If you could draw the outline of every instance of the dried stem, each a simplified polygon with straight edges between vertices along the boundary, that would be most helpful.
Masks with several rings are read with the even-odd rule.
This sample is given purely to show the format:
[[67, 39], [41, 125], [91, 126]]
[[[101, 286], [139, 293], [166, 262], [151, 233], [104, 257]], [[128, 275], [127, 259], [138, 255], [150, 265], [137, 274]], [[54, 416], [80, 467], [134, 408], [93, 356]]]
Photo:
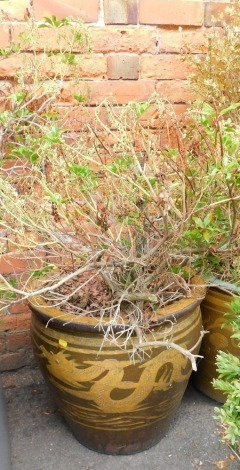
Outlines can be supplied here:
[[205, 333], [204, 331], [200, 331], [200, 336], [197, 342], [191, 349], [192, 350], [188, 350], [173, 342], [168, 340], [159, 340], [161, 341], [156, 340], [148, 342], [143, 342], [138, 344], [138, 348], [141, 349], [147, 347], [166, 347], [167, 349], [171, 348], [174, 349], [179, 352], [185, 356], [190, 360], [193, 372], [197, 370], [197, 366], [196, 359], [204, 357], [199, 355], [194, 354], [191, 352], [199, 346]]

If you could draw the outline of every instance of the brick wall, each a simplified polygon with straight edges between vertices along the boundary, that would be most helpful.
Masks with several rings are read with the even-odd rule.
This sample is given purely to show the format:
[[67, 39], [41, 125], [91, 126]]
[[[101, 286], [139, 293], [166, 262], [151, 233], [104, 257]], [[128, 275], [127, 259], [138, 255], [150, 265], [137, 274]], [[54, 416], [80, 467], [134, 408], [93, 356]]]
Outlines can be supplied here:
[[[88, 92], [87, 104], [90, 110], [105, 97], [112, 96], [117, 104], [123, 104], [131, 100], [144, 101], [155, 91], [172, 102], [177, 112], [181, 113], [185, 110], [188, 102], [193, 99], [192, 93], [187, 83], [188, 66], [181, 61], [181, 55], [187, 42], [192, 54], [204, 54], [207, 43], [207, 33], [220, 24], [213, 23], [212, 16], [224, 11], [231, 1], [179, 0], [28, 0], [0, 0], [0, 48], [6, 48], [12, 40], [17, 40], [18, 33], [23, 31], [29, 17], [38, 22], [42, 17], [56, 15], [59, 19], [68, 16], [79, 16], [88, 24], [92, 45], [92, 54], [83, 56], [81, 64], [81, 73], [85, 80], [83, 86]], [[0, 327], [0, 346], [1, 352], [0, 369], [9, 370], [22, 366], [31, 362], [29, 331], [30, 315], [27, 304], [23, 303], [5, 309], [2, 313], [2, 321]], [[12, 81], [17, 70], [21, 65], [21, 54], [12, 59], [0, 57], [0, 98], [11, 91]], [[0, 257], [0, 273], [24, 273], [24, 260], [14, 252]], [[52, 49], [57, 48], [51, 30], [44, 29], [44, 33], [39, 36], [39, 55], [47, 43]], [[69, 76], [69, 81], [64, 84], [62, 95], [63, 106], [68, 106], [70, 111], [73, 104], [71, 81]], [[81, 123], [81, 117], [73, 110], [73, 120], [71, 124], [75, 127]]]

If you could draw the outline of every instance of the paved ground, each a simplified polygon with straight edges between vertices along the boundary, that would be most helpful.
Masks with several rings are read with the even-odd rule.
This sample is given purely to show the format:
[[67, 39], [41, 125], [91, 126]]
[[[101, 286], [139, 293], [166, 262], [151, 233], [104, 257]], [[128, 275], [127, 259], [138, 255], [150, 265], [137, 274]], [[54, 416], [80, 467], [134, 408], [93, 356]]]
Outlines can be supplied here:
[[7, 373], [3, 374], [11, 440], [12, 470], [156, 470], [190, 470], [194, 469], [213, 470], [225, 468], [229, 470], [239, 470], [239, 464], [228, 447], [220, 442], [215, 422], [212, 418], [215, 402], [205, 397], [189, 385], [182, 403], [174, 421], [166, 437], [157, 445], [147, 451], [130, 456], [108, 456], [96, 453], [87, 449], [77, 442], [66, 426], [49, 395], [48, 390], [38, 370], [25, 368], [14, 373]]

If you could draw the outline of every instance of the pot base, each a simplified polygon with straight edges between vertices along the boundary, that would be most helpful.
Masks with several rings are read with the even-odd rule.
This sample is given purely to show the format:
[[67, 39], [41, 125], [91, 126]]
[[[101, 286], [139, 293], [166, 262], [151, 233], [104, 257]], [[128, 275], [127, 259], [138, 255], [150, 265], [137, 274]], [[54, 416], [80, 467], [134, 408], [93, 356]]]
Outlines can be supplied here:
[[100, 440], [98, 431], [87, 432], [85, 437], [81, 428], [77, 423], [66, 421], [76, 439], [83, 445], [91, 450], [102, 454], [113, 455], [130, 455], [142, 452], [158, 444], [160, 440], [166, 436], [170, 423], [165, 423], [163, 428], [159, 431], [158, 427], [153, 426], [149, 427], [147, 426], [143, 428], [141, 432], [135, 430], [131, 433], [127, 431], [107, 432], [102, 433]]

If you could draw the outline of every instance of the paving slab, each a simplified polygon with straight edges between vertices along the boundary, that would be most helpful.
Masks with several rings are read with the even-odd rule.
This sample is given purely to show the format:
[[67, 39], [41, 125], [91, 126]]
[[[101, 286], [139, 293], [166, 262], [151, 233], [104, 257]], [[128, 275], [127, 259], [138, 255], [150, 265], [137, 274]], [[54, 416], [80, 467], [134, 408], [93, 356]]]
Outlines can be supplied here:
[[114, 456], [99, 454], [84, 447], [74, 437], [62, 418], [53, 401], [39, 371], [25, 368], [16, 372], [3, 373], [3, 381], [8, 415], [11, 446], [12, 470], [149, 470], [190, 470], [194, 469], [215, 470], [222, 468], [230, 470], [239, 470], [239, 460], [236, 459], [228, 446], [220, 441], [217, 425], [213, 418], [214, 408], [217, 403], [206, 397], [189, 385], [186, 392], [181, 405], [167, 434], [157, 445], [144, 452], [128, 456]]

